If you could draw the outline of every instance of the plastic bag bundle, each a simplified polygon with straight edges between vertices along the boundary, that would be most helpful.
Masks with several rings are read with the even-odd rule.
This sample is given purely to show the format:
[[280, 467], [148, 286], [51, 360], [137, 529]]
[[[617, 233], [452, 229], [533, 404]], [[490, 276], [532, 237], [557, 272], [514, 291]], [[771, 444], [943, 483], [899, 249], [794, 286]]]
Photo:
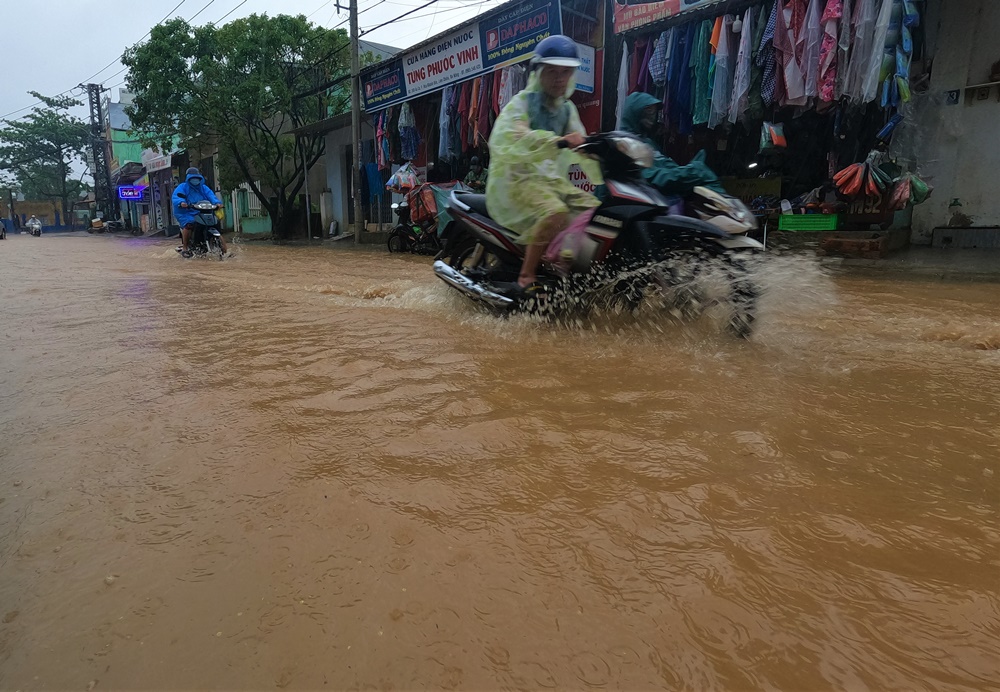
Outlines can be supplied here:
[[399, 194], [407, 192], [421, 185], [420, 181], [414, 169], [410, 163], [406, 163], [390, 176], [386, 184], [386, 190]]

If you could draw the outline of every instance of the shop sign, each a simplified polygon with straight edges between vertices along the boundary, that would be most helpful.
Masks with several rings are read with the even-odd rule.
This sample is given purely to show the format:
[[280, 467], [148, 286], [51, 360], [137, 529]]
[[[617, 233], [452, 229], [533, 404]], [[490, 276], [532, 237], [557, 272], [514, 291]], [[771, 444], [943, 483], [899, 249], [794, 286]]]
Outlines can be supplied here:
[[688, 11], [712, 4], [717, 4], [723, 0], [662, 0], [658, 2], [645, 2], [637, 4], [624, 4], [615, 0], [614, 9], [614, 34], [632, 30], [673, 16]]
[[118, 186], [118, 198], [124, 200], [140, 200], [144, 198], [144, 192], [147, 186]]
[[403, 54], [364, 78], [362, 87], [366, 112], [375, 111], [486, 73], [503, 66], [521, 61], [530, 55], [538, 42], [552, 34], [561, 33], [561, 6], [559, 0], [527, 0], [512, 9], [464, 27], [433, 43]]
[[598, 186], [592, 181], [578, 164], [572, 164], [569, 169], [569, 180], [577, 188], [589, 193], [594, 194]]
[[170, 168], [172, 156], [169, 154], [161, 155], [156, 153], [151, 150], [144, 150], [141, 157], [143, 165], [147, 172], [151, 173]]
[[578, 43], [582, 62], [576, 73], [576, 91], [587, 93], [593, 93], [595, 83], [594, 79], [596, 67], [596, 50], [592, 47]]
[[537, 43], [551, 35], [561, 33], [561, 6], [559, 0], [528, 0], [519, 4], [506, 12], [492, 16], [480, 22], [484, 54], [484, 67], [488, 70], [520, 61], [532, 53]]
[[410, 98], [442, 88], [448, 84], [476, 75], [483, 71], [482, 49], [480, 39], [479, 24], [477, 23], [446, 36], [438, 42], [406, 55], [402, 59], [406, 82], [405, 96]]
[[394, 103], [406, 100], [407, 96], [402, 64], [400, 60], [393, 60], [392, 62], [371, 74], [364, 82], [365, 111], [378, 110]]

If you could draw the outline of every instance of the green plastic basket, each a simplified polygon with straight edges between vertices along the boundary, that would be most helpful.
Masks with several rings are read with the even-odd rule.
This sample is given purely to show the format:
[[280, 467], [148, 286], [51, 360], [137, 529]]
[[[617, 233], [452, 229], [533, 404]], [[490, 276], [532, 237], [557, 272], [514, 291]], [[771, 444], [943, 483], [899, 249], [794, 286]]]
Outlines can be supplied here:
[[784, 214], [779, 217], [778, 229], [788, 231], [828, 231], [837, 230], [839, 223], [839, 215], [835, 214]]

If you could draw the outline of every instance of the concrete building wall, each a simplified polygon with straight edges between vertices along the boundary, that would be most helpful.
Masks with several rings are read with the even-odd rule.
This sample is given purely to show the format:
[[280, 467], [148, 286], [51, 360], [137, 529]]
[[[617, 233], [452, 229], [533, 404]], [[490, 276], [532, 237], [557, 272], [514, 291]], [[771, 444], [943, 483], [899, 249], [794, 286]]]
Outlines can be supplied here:
[[[1000, 85], [992, 85], [987, 98], [980, 100], [978, 90], [965, 90], [967, 86], [990, 82], [990, 66], [1000, 59], [1000, 3], [996, 0], [928, 0], [925, 19], [933, 56], [933, 68], [928, 92], [916, 97], [913, 106], [918, 172], [935, 188], [931, 199], [914, 209], [912, 243], [929, 245], [934, 227], [948, 226], [953, 214], [949, 206], [955, 198], [963, 205], [961, 211], [977, 227], [1000, 226], [1000, 185], [997, 180], [1000, 162]], [[949, 104], [948, 93], [959, 89], [958, 104]]]
[[[329, 232], [330, 222], [336, 222], [341, 233], [350, 229], [349, 219], [350, 191], [350, 173], [347, 167], [348, 153], [351, 147], [351, 130], [350, 125], [327, 133], [325, 164], [327, 180], [327, 190], [323, 199], [323, 205], [326, 216], [323, 220], [325, 232]], [[369, 125], [362, 123], [362, 140], [374, 139], [374, 130]]]

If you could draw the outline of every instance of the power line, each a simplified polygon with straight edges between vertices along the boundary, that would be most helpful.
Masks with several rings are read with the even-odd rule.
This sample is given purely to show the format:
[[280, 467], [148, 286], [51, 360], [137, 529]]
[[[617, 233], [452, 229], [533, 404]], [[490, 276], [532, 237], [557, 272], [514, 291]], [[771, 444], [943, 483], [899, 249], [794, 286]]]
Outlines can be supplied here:
[[[136, 44], [151, 35], [152, 29], [161, 24], [172, 16], [188, 0], [180, 0], [169, 12], [137, 41]], [[81, 83], [87, 83], [120, 60], [117, 56], [115, 59], [89, 77], [81, 81]], [[0, 120], [6, 119], [11, 115], [33, 108], [44, 103], [40, 101], [36, 103], [0, 116]], [[67, 95], [80, 88], [77, 86], [57, 94], [54, 98]], [[113, 78], [125, 70], [123, 70], [108, 78]]]
[[245, 4], [249, 0], [243, 0], [240, 3], [227, 13], [213, 23], [213, 25], [217, 25]]
[[209, 0], [209, 2], [200, 10], [193, 16], [186, 21], [190, 22], [193, 20], [212, 5], [217, 0]]
[[385, 26], [396, 22], [418, 11], [436, 3], [439, 0], [429, 0], [428, 2], [400, 15], [393, 19], [359, 33], [359, 35], [363, 36]]

